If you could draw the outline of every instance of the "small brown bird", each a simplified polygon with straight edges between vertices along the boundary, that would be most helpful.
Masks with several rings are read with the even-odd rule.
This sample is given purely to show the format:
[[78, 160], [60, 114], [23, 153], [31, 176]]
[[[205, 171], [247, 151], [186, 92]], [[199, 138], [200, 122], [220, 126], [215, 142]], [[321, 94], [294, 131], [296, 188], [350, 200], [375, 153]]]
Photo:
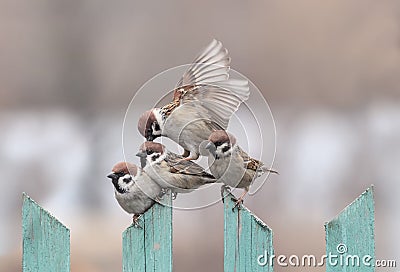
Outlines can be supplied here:
[[136, 155], [140, 157], [142, 167], [149, 177], [156, 182], [163, 188], [170, 189], [175, 193], [188, 193], [198, 188], [203, 185], [216, 182], [216, 180], [214, 176], [208, 173], [199, 165], [191, 161], [182, 160], [183, 157], [167, 150], [164, 145], [154, 142], [149, 142], [149, 141], [142, 144], [139, 151]]
[[161, 187], [156, 183], [140, 168], [133, 164], [126, 162], [119, 162], [113, 167], [112, 172], [106, 177], [110, 178], [114, 186], [115, 197], [121, 207], [130, 214], [133, 214], [133, 225], [138, 226], [139, 217], [154, 205], [156, 200], [161, 194]]
[[154, 108], [142, 114], [138, 122], [138, 130], [145, 137], [147, 141], [152, 141], [156, 138], [162, 136], [168, 137], [183, 147], [185, 151], [182, 156], [189, 160], [195, 160], [200, 156], [199, 147], [202, 142], [206, 140], [212, 131], [227, 128], [231, 117], [243, 101], [247, 100], [250, 94], [248, 81], [241, 79], [233, 79], [229, 78], [230, 62], [227, 49], [223, 47], [221, 42], [213, 40], [197, 57], [179, 81], [173, 91], [174, 93], [172, 102], [160, 108]]
[[236, 142], [236, 138], [231, 134], [223, 130], [213, 131], [208, 139], [209, 143], [204, 147], [209, 151], [208, 162], [211, 172], [218, 180], [226, 185], [236, 188], [244, 188], [245, 191], [237, 200], [235, 207], [242, 202], [244, 197], [249, 190], [250, 186], [254, 180], [264, 174], [265, 172], [278, 173], [277, 171], [267, 168], [262, 162], [252, 158], [245, 152], [240, 147]]

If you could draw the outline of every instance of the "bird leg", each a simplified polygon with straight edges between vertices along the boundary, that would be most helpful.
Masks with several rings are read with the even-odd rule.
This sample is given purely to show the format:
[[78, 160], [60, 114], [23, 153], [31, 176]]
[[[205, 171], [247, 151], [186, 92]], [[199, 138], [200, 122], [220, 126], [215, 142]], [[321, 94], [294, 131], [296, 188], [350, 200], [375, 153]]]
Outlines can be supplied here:
[[[240, 206], [238, 205], [243, 204], [243, 200], [244, 196], [248, 193], [248, 189], [246, 188], [244, 193], [236, 200], [235, 205], [232, 209], [233, 212], [235, 208], [238, 207], [239, 210], [240, 208]], [[233, 201], [235, 201], [234, 199]]]
[[163, 198], [166, 193], [166, 189], [162, 188], [161, 189], [160, 193], [156, 196], [154, 200], [158, 203], [162, 203], [161, 202]]
[[225, 195], [224, 193], [226, 189], [229, 193], [231, 191], [229, 187], [227, 185], [223, 184], [221, 187], [221, 200], [224, 204], [224, 200], [227, 195], [227, 194]]
[[137, 228], [142, 229], [142, 228], [139, 223], [140, 221], [140, 216], [142, 215], [138, 214], [134, 214], [132, 218], [132, 223], [135, 228]]
[[184, 161], [188, 161], [197, 160], [199, 158], [199, 154], [195, 153], [190, 153], [190, 157], [189, 155], [186, 157], [178, 160], [177, 163]]

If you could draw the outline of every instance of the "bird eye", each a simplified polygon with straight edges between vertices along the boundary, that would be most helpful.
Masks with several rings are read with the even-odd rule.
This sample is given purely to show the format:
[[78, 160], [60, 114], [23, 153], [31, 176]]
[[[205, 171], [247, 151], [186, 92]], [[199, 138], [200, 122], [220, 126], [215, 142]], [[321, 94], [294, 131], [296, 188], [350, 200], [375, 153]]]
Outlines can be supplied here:
[[150, 155], [154, 153], [154, 151], [152, 150], [146, 150], [147, 155]]

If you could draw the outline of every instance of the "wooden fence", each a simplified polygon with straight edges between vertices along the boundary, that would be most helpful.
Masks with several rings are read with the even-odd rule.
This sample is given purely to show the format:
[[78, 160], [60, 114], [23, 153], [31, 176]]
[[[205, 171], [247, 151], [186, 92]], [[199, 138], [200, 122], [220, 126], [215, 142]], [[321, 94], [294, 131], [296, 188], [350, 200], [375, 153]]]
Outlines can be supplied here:
[[[326, 271], [331, 272], [335, 271], [360, 272], [374, 271], [375, 254], [374, 233], [374, 209], [373, 188], [371, 187], [346, 208], [335, 218], [325, 224], [326, 236]], [[272, 230], [245, 207], [241, 209], [233, 209], [234, 201], [231, 201], [232, 195], [228, 195], [224, 202], [224, 271], [228, 272], [235, 271], [273, 271], [274, 265], [295, 264], [305, 258], [281, 260], [282, 258], [274, 255]], [[22, 222], [23, 234], [23, 272], [33, 271], [38, 272], [70, 271], [70, 231], [56, 219], [43, 209], [24, 193]], [[172, 200], [170, 195], [166, 195], [163, 199], [165, 205], [156, 204], [142, 217], [141, 228], [130, 226], [123, 233], [123, 272], [140, 271], [172, 271]], [[309, 266], [318, 266], [319, 257], [314, 261], [308, 256], [305, 263]], [[358, 265], [356, 257], [360, 258]]]

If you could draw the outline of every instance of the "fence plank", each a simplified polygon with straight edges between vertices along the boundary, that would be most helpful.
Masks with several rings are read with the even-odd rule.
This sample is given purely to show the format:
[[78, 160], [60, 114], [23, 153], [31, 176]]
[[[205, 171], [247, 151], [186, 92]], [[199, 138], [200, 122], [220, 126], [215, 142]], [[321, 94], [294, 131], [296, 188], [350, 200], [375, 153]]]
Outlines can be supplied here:
[[165, 205], [156, 204], [141, 217], [140, 228], [133, 226], [128, 227], [123, 233], [123, 272], [144, 271], [161, 271], [165, 272], [172, 271], [172, 198], [170, 193], [163, 196], [162, 203]]
[[[332, 264], [328, 257], [326, 272], [343, 271], [350, 272], [354, 271], [363, 272], [375, 271], [374, 265], [375, 261], [374, 223], [374, 207], [373, 188], [372, 186], [359, 197], [349, 205], [335, 218], [331, 221], [325, 224], [326, 238], [326, 249], [327, 255], [332, 254], [339, 256], [332, 259]], [[370, 263], [370, 266], [363, 264], [363, 258], [366, 258], [367, 264]], [[359, 265], [357, 265], [357, 258], [359, 261]], [[371, 259], [367, 258], [371, 255]]]
[[42, 208], [24, 193], [23, 196], [22, 219], [23, 259], [23, 271], [26, 272], [33, 271], [37, 272], [70, 271], [70, 231], [64, 225]]
[[[269, 264], [268, 261], [274, 253], [272, 241], [273, 237], [272, 231], [267, 225], [254, 215], [245, 207], [241, 205], [241, 209], [236, 208], [232, 210], [235, 204], [235, 200], [234, 196], [225, 190], [223, 195], [227, 195], [224, 201], [224, 271], [228, 272], [235, 271], [239, 272], [246, 271], [262, 271], [273, 272], [273, 263]], [[259, 256], [263, 254], [263, 258]]]

